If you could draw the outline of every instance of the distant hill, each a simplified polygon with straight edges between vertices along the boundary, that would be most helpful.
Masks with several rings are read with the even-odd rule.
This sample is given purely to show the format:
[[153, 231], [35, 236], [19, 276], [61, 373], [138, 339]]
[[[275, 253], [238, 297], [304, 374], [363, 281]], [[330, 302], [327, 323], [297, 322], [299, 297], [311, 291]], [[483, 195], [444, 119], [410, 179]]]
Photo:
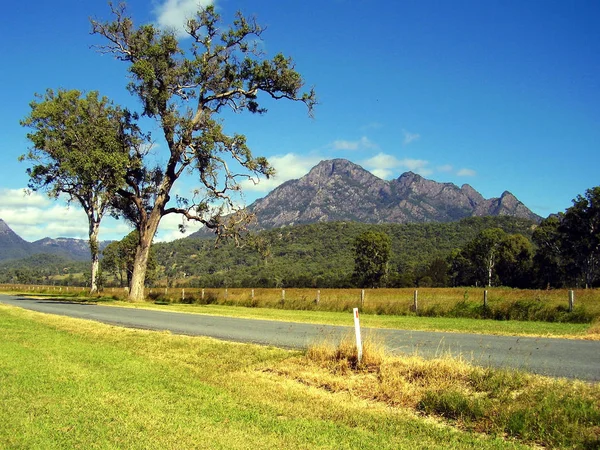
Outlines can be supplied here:
[[26, 241], [19, 236], [0, 218], [0, 260], [14, 259], [23, 258], [33, 254], [34, 250], [32, 244]]
[[392, 258], [390, 262], [390, 271], [401, 272], [426, 265], [435, 257], [446, 258], [454, 249], [461, 248], [485, 229], [498, 227], [510, 234], [520, 233], [530, 239], [536, 224], [531, 220], [505, 216], [468, 217], [459, 221], [440, 223], [436, 222], [403, 224], [367, 224], [356, 222], [327, 222], [292, 226], [258, 232], [244, 248], [235, 248], [232, 242], [216, 247], [213, 239], [187, 238], [167, 243], [154, 244], [159, 265], [175, 270], [181, 278], [184, 273], [186, 282], [202, 287], [217, 286], [248, 286], [257, 287], [318, 285], [322, 287], [336, 287], [340, 285], [340, 281], [349, 277], [354, 267], [353, 241], [361, 233], [368, 230], [384, 232], [390, 236], [392, 244]]
[[[87, 240], [67, 238], [45, 238], [32, 242], [26, 241], [19, 236], [0, 218], [0, 261], [26, 258], [33, 255], [44, 254], [57, 255], [69, 259], [79, 261], [83, 261], [90, 258], [90, 252]], [[101, 251], [111, 241], [102, 241], [100, 244]]]
[[[442, 183], [426, 179], [412, 172], [405, 173], [395, 180], [387, 181], [379, 178], [360, 166], [345, 159], [334, 159], [321, 162], [300, 179], [287, 181], [262, 198], [249, 205], [248, 210], [256, 215], [258, 229], [269, 229], [292, 225], [339, 221], [350, 221], [375, 224], [388, 223], [415, 223], [450, 222], [469, 217], [498, 216], [509, 216], [538, 222], [542, 219], [530, 210], [512, 194], [506, 190], [499, 198], [486, 199], [467, 183], [460, 187], [450, 183]], [[191, 236], [199, 237], [208, 235], [204, 229]]]

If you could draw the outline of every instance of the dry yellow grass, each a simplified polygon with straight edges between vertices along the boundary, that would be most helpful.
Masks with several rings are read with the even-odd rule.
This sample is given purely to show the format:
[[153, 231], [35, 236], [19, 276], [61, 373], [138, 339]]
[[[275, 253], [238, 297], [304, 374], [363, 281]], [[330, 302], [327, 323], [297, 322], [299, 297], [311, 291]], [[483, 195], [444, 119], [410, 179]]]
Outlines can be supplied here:
[[474, 431], [493, 434], [506, 434], [524, 441], [550, 447], [593, 448], [600, 444], [600, 390], [597, 386], [581, 382], [553, 379], [511, 370], [499, 370], [472, 366], [460, 360], [448, 358], [428, 360], [415, 356], [401, 357], [387, 357], [379, 346], [366, 343], [364, 350], [364, 363], [356, 364], [356, 348], [351, 339], [346, 339], [337, 347], [327, 342], [313, 345], [303, 357], [283, 361], [278, 367], [278, 374], [330, 392], [345, 392], [363, 399], [396, 407], [407, 408], [442, 419], [448, 420], [459, 427]]

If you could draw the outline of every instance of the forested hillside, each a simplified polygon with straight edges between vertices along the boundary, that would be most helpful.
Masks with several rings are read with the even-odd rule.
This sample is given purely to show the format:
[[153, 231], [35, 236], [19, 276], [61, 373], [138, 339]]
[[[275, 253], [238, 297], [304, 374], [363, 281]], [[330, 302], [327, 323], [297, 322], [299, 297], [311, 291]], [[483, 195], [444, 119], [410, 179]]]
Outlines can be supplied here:
[[357, 236], [367, 230], [380, 231], [390, 235], [392, 243], [392, 256], [390, 262], [390, 283], [397, 285], [412, 285], [425, 273], [430, 262], [438, 258], [447, 258], [453, 250], [460, 248], [473, 239], [483, 230], [491, 228], [500, 228], [510, 234], [519, 233], [530, 239], [535, 225], [532, 221], [510, 217], [479, 217], [465, 219], [458, 222], [417, 224], [388, 224], [374, 225], [351, 222], [322, 223], [280, 228], [261, 232], [251, 237], [243, 248], [237, 248], [230, 242], [216, 247], [213, 239], [190, 238], [155, 245], [157, 260], [169, 282], [193, 286], [312, 287], [349, 287], [354, 264], [353, 243]]

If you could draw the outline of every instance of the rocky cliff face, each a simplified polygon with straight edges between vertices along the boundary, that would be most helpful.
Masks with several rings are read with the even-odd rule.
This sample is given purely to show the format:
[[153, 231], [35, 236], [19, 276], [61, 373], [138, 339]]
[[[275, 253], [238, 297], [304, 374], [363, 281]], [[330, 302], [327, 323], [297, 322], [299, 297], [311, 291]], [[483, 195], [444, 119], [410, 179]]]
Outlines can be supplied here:
[[449, 222], [472, 216], [507, 215], [539, 221], [540, 217], [535, 214], [509, 192], [504, 192], [500, 198], [486, 199], [469, 185], [457, 186], [451, 183], [438, 183], [411, 172], [402, 174], [399, 178], [391, 181], [383, 180], [344, 158], [319, 162], [305, 177], [284, 183], [265, 197], [255, 202], [248, 208], [257, 215], [258, 228], [265, 229], [288, 225], [328, 221], [354, 221], [370, 223]]

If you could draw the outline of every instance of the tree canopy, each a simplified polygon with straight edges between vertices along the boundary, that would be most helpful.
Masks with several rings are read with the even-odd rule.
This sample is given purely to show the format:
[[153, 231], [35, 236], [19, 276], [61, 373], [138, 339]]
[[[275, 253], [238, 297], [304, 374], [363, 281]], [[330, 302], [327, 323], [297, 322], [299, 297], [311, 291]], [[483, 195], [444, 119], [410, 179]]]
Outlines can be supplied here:
[[[116, 7], [110, 4], [114, 19], [111, 23], [92, 20], [92, 32], [104, 38], [105, 44], [98, 47], [100, 52], [112, 54], [119, 60], [125, 62], [130, 76], [129, 91], [141, 101], [144, 115], [157, 120], [167, 146], [166, 163], [155, 165], [148, 160], [148, 154], [136, 149], [129, 158], [140, 163], [126, 173], [125, 186], [118, 190], [119, 201], [114, 203], [139, 231], [139, 240], [130, 294], [130, 300], [141, 300], [149, 249], [161, 219], [167, 214], [178, 214], [201, 223], [222, 235], [236, 234], [249, 220], [244, 210], [238, 207], [232, 194], [241, 191], [240, 180], [273, 175], [274, 171], [265, 158], [253, 156], [242, 134], [227, 135], [217, 115], [226, 109], [237, 112], [266, 113], [266, 108], [258, 102], [261, 93], [272, 99], [285, 99], [305, 103], [310, 114], [316, 102], [314, 90], [303, 92], [304, 81], [291, 60], [280, 53], [271, 59], [265, 59], [257, 43], [264, 30], [257, 22], [238, 13], [231, 26], [225, 26], [213, 5], [201, 10], [186, 23], [190, 46], [185, 49], [172, 30], [161, 30], [150, 24], [136, 26], [123, 5]], [[178, 197], [175, 204], [170, 203], [172, 186], [187, 170], [196, 175], [199, 186], [192, 197]]]
[[354, 259], [355, 263], [353, 277], [359, 286], [364, 287], [379, 287], [383, 285], [388, 272], [388, 265], [391, 255], [391, 238], [385, 233], [374, 231], [367, 231], [357, 236], [354, 242]]
[[33, 166], [26, 170], [30, 178], [29, 189], [46, 191], [50, 197], [58, 198], [62, 194], [66, 195], [68, 200], [78, 202], [84, 210], [88, 219], [92, 265], [91, 292], [97, 291], [96, 278], [98, 267], [98, 244], [97, 240], [100, 222], [107, 211], [117, 190], [121, 188], [126, 170], [131, 163], [129, 159], [130, 149], [138, 145], [141, 139], [138, 128], [134, 123], [135, 116], [115, 105], [105, 97], [101, 97], [95, 90], [84, 95], [78, 90], [48, 90], [42, 95], [36, 95], [37, 99], [30, 103], [31, 111], [20, 123], [31, 130], [27, 135], [33, 146], [19, 159], [31, 162]]

